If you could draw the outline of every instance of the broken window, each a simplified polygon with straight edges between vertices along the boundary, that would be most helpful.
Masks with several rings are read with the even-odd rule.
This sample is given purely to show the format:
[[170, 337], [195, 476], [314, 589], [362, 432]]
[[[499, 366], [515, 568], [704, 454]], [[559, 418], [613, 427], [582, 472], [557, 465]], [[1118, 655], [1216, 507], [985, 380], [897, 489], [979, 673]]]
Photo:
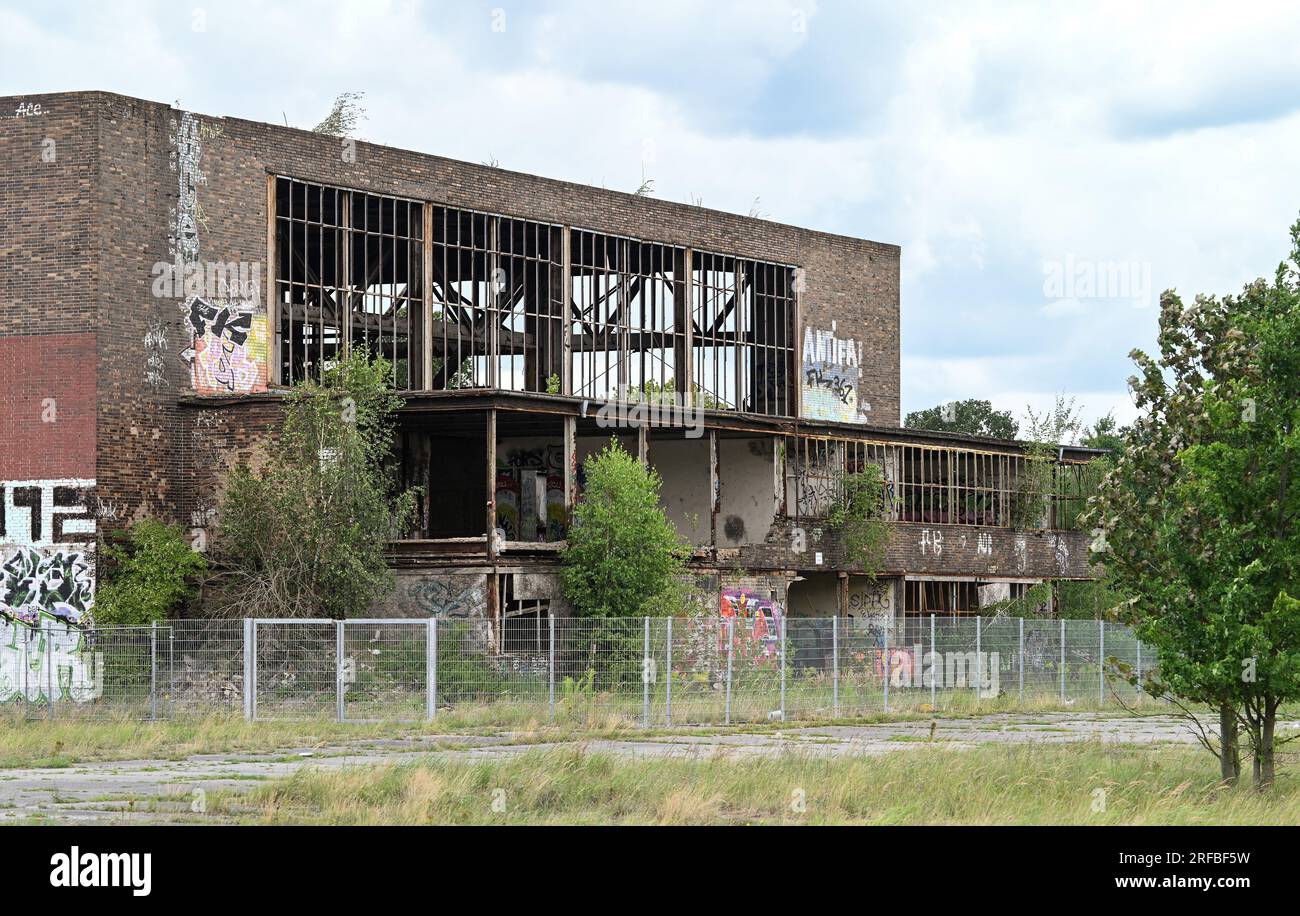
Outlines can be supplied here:
[[571, 233], [572, 311], [572, 374], [574, 395], [599, 399], [674, 401], [673, 395], [684, 390], [685, 318], [684, 249], [575, 229]]
[[788, 416], [794, 414], [790, 382], [793, 372], [794, 268], [701, 252], [692, 252], [692, 383], [699, 395], [697, 402], [704, 407], [770, 415]]
[[795, 514], [803, 518], [824, 518], [833, 512], [843, 493], [844, 475], [860, 473], [872, 464], [880, 469], [882, 488], [882, 513], [885, 518], [897, 518], [896, 469], [896, 448], [880, 443], [824, 437], [800, 437], [794, 441], [796, 445], [793, 456], [787, 456], [786, 465], [787, 506], [793, 494]]
[[353, 348], [365, 347], [390, 361], [392, 384], [399, 389], [421, 388], [423, 325], [423, 204], [411, 200], [340, 189], [281, 177], [276, 180], [276, 289], [280, 382], [287, 385], [306, 378], [317, 378]]
[[432, 211], [433, 351], [432, 389], [439, 390], [487, 387], [515, 390], [559, 393], [563, 352], [561, 232], [558, 226], [436, 206]]

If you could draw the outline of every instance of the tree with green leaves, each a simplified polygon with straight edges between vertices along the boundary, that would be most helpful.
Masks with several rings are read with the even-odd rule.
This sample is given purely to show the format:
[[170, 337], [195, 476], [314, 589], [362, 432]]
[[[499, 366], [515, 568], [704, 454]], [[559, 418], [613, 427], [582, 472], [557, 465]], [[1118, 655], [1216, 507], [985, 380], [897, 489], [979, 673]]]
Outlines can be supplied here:
[[1128, 426], [1120, 426], [1113, 416], [1113, 412], [1098, 418], [1090, 427], [1085, 427], [1079, 439], [1079, 445], [1089, 448], [1105, 449], [1118, 453], [1123, 449], [1125, 440], [1132, 428]]
[[1131, 353], [1140, 373], [1129, 380], [1141, 415], [1085, 520], [1098, 531], [1094, 546], [1111, 579], [1129, 598], [1116, 614], [1159, 652], [1159, 674], [1145, 685], [1149, 693], [1174, 696], [1189, 714], [1207, 706], [1219, 712], [1218, 736], [1199, 730], [1200, 741], [1219, 758], [1225, 782], [1239, 778], [1241, 731], [1250, 745], [1256, 785], [1267, 788], [1274, 780], [1277, 710], [1300, 695], [1300, 557], [1300, 490], [1296, 485], [1300, 432], [1300, 221], [1291, 227], [1292, 259], [1279, 266], [1271, 282], [1257, 279], [1238, 296], [1198, 297], [1189, 308], [1171, 291], [1162, 296], [1158, 358], [1137, 350]]
[[390, 387], [391, 364], [358, 348], [325, 370], [320, 381], [298, 381], [287, 397], [283, 422], [260, 471], [241, 464], [231, 471], [220, 513], [218, 549], [221, 564], [211, 608], [220, 615], [341, 618], [365, 614], [373, 602], [392, 590], [393, 580], [385, 559], [385, 544], [408, 528], [416, 512], [418, 490], [400, 491], [392, 470], [393, 414], [403, 401]]
[[989, 401], [970, 399], [950, 402], [927, 409], [908, 413], [903, 424], [908, 428], [953, 432], [1002, 439], [1016, 439], [1018, 432], [1018, 423], [1009, 411], [995, 411]]
[[683, 576], [689, 551], [662, 508], [659, 499], [661, 480], [657, 472], [626, 452], [614, 437], [608, 445], [584, 461], [584, 492], [575, 507], [563, 558], [562, 579], [564, 594], [579, 615], [593, 617], [633, 617], [671, 613], [662, 600]]

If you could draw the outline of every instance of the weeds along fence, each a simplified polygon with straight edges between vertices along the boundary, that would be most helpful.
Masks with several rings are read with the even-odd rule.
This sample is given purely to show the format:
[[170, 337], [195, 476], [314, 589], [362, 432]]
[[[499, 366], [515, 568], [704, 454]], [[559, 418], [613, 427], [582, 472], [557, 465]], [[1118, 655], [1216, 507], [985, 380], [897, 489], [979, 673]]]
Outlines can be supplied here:
[[29, 717], [165, 717], [223, 712], [257, 720], [431, 720], [448, 713], [504, 724], [535, 720], [621, 719], [650, 726], [841, 718], [897, 713], [1152, 703], [1127, 675], [1149, 678], [1157, 659], [1127, 628], [1098, 621], [928, 616], [896, 619], [758, 618], [508, 619], [503, 623], [466, 619], [407, 619], [175, 621], [165, 625], [81, 630], [56, 620], [10, 624], [0, 654], [0, 700], [23, 708]]

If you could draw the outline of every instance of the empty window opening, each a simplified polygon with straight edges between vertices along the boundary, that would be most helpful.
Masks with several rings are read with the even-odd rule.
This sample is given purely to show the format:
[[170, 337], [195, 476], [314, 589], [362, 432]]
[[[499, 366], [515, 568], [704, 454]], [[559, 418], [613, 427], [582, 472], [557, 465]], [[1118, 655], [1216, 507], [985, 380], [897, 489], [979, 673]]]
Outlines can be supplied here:
[[558, 226], [436, 206], [432, 210], [432, 389], [439, 390], [488, 387], [512, 390], [560, 393], [563, 349], [561, 232]]
[[423, 204], [409, 200], [318, 185], [287, 178], [276, 179], [276, 291], [280, 381], [287, 385], [303, 379], [317, 379], [351, 350], [363, 348], [390, 361], [392, 385], [401, 390], [422, 388], [423, 294]]

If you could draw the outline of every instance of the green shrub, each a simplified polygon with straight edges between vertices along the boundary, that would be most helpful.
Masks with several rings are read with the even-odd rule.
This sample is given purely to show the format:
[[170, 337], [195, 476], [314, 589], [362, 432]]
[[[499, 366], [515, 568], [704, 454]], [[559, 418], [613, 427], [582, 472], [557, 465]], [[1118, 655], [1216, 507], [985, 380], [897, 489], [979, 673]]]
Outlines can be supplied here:
[[105, 545], [101, 555], [107, 560], [108, 574], [97, 590], [93, 617], [98, 626], [146, 625], [163, 620], [191, 593], [193, 579], [207, 570], [207, 562], [202, 555], [193, 551], [182, 529], [150, 519], [131, 524], [120, 539]]

